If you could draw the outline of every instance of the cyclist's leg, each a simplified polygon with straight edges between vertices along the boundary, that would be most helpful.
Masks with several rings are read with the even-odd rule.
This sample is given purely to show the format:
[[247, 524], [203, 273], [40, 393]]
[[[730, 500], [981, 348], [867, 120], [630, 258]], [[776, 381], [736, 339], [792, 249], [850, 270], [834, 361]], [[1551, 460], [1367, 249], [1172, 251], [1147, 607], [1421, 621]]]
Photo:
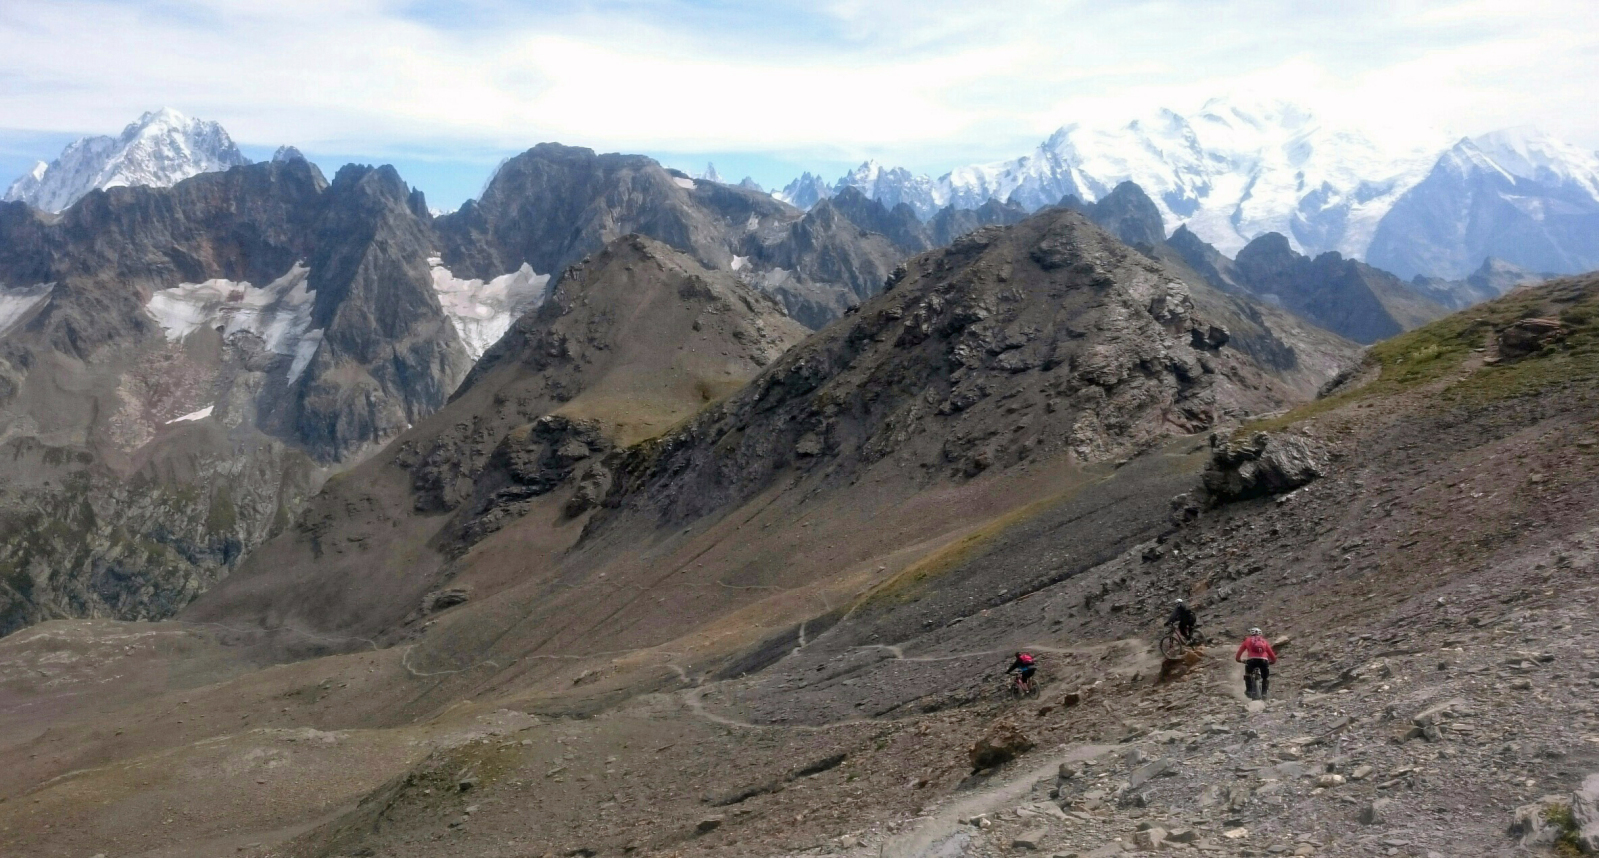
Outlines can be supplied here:
[[1265, 700], [1269, 685], [1269, 662], [1262, 658], [1259, 662], [1260, 678], [1260, 697]]

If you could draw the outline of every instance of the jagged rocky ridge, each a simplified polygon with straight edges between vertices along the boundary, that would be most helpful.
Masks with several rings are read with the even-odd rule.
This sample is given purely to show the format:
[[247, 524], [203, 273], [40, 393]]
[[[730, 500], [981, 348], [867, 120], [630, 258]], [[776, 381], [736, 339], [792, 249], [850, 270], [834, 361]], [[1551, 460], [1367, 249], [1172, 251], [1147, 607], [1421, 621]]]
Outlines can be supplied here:
[[529, 264], [535, 272], [557, 275], [567, 266], [623, 235], [636, 233], [656, 239], [710, 267], [733, 272], [752, 285], [779, 298], [793, 317], [812, 327], [819, 327], [878, 290], [889, 272], [909, 251], [823, 203], [804, 213], [755, 189], [688, 177], [641, 155], [597, 154], [588, 149], [545, 142], [502, 164], [481, 198], [436, 221], [445, 264], [459, 275], [486, 278]]
[[[457, 588], [490, 599], [509, 588], [543, 593], [526, 610], [551, 621], [591, 586], [626, 588], [653, 568], [609, 568], [642, 549], [669, 551], [679, 527], [728, 514], [764, 491], [776, 491], [777, 505], [851, 504], [853, 482], [869, 469], [903, 500], [986, 476], [1071, 461], [1083, 465], [1125, 457], [1173, 434], [1190, 433], [1307, 397], [1353, 359], [1353, 345], [1296, 323], [1289, 315], [1179, 278], [1068, 210], [1053, 210], [1008, 228], [981, 228], [945, 250], [919, 255], [893, 276], [890, 290], [778, 356], [791, 334], [749, 353], [777, 331], [778, 318], [730, 279], [716, 288], [718, 312], [695, 310], [711, 295], [697, 285], [722, 278], [646, 239], [625, 237], [565, 276], [550, 304], [525, 318], [481, 362], [451, 404], [322, 493], [293, 530], [268, 542], [239, 572], [198, 601], [185, 617], [286, 630], [281, 646], [327, 649], [326, 638], [396, 639], [417, 632], [429, 594]], [[736, 359], [724, 386], [704, 387], [721, 373], [669, 368], [691, 354], [715, 356], [724, 351]], [[670, 307], [645, 329], [636, 327], [634, 301], [662, 301]], [[681, 624], [714, 609], [719, 596], [678, 615]], [[628, 599], [646, 626], [662, 617]], [[383, 569], [384, 587], [352, 586]], [[668, 371], [674, 392], [665, 404], [657, 391]], [[647, 299], [615, 292], [627, 281]], [[646, 427], [636, 415], [664, 414]]]
[[57, 218], [17, 203], [0, 205], [0, 295], [9, 308], [0, 340], [0, 442], [10, 451], [3, 466], [0, 632], [59, 615], [161, 618], [180, 608], [290, 520], [325, 468], [338, 467], [441, 406], [469, 368], [470, 358], [438, 301], [427, 262], [433, 238], [412, 194], [392, 168], [345, 167], [330, 184], [303, 157], [197, 175], [170, 188], [122, 187], [92, 192]]
[[987, 227], [968, 234], [943, 251], [917, 257], [894, 274], [890, 291], [791, 351], [747, 387], [630, 461], [607, 504], [651, 509], [666, 521], [689, 519], [746, 499], [791, 469], [842, 479], [885, 459], [928, 480], [970, 478], [988, 470], [1066, 455], [1087, 463], [1126, 455], [1172, 433], [1189, 433], [1291, 400], [1304, 383], [1286, 377], [1321, 377], [1351, 353], [1332, 338], [1303, 334], [1283, 315], [1267, 320], [1260, 309], [1184, 282], [1162, 266], [1121, 244], [1075, 213], [1056, 208], [1009, 228]]

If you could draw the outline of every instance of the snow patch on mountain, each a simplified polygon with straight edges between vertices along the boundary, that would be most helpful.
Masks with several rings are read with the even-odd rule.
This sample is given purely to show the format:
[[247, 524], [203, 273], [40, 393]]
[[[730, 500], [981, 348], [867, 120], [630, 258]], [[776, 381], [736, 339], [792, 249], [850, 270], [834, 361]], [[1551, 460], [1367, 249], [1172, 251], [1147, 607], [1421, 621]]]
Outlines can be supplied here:
[[53, 288], [53, 282], [25, 287], [8, 287], [0, 286], [0, 335], [25, 318], [35, 308], [47, 300]]
[[1593, 199], [1599, 199], [1599, 156], [1554, 138], [1533, 127], [1519, 127], [1499, 131], [1473, 138], [1470, 143], [1495, 166], [1510, 176], [1534, 181], [1544, 185], [1573, 188]]
[[673, 177], [674, 183], [681, 188], [691, 190], [696, 187], [696, 183], [694, 179], [683, 177]]
[[210, 417], [214, 411], [215, 405], [210, 405], [197, 410], [174, 418], [165, 422], [172, 423], [187, 422], [201, 420]]
[[490, 347], [502, 337], [516, 319], [542, 303], [550, 275], [537, 273], [525, 262], [519, 270], [488, 280], [456, 278], [443, 264], [440, 257], [431, 257], [427, 260], [431, 268], [434, 290], [446, 315], [451, 319], [471, 358], [475, 361]]
[[162, 329], [168, 341], [181, 341], [202, 327], [219, 328], [226, 339], [245, 332], [260, 337], [267, 349], [273, 353], [293, 358], [287, 375], [290, 382], [296, 380], [309, 362], [321, 340], [322, 332], [311, 328], [314, 295], [308, 288], [309, 268], [298, 262], [287, 273], [264, 287], [256, 287], [248, 282], [214, 279], [199, 283], [187, 283], [153, 293], [145, 309]]
[[48, 212], [61, 212], [92, 190], [123, 186], [168, 187], [200, 173], [224, 170], [249, 163], [220, 124], [187, 117], [172, 109], [163, 109], [143, 114], [139, 120], [127, 126], [119, 137], [97, 136], [82, 138], [67, 146], [56, 160], [47, 165], [38, 165], [15, 181], [3, 196], [6, 201], [21, 201]]

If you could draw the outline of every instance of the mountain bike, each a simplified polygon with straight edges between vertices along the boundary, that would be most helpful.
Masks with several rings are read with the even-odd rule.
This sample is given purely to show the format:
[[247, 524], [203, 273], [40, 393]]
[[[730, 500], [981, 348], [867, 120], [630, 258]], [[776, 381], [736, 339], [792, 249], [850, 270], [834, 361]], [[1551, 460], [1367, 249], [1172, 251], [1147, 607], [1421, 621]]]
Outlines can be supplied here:
[[1030, 696], [1036, 697], [1039, 693], [1036, 675], [1032, 678], [1024, 680], [1019, 672], [1010, 676], [1005, 685], [1006, 690], [1014, 697], [1019, 698]]
[[1175, 660], [1182, 658], [1189, 648], [1204, 644], [1204, 638], [1196, 627], [1191, 637], [1185, 637], [1175, 625], [1160, 639], [1159, 649], [1164, 659]]
[[1261, 669], [1258, 664], [1249, 664], [1246, 669], [1245, 681], [1246, 687], [1246, 696], [1251, 700], [1263, 700], [1265, 696], [1262, 686], [1262, 678]]

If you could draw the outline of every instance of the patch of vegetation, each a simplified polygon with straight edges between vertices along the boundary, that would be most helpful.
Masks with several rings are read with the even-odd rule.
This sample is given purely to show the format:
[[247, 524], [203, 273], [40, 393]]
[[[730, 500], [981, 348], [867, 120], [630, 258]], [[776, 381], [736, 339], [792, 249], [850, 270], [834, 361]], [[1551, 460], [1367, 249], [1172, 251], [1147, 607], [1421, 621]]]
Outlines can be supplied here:
[[1559, 831], [1554, 846], [1555, 854], [1561, 856], [1578, 856], [1582, 854], [1578, 839], [1580, 831], [1571, 806], [1564, 804], [1552, 804], [1544, 808], [1544, 820]]
[[231, 496], [225, 491], [218, 491], [212, 500], [206, 522], [206, 529], [213, 534], [230, 534], [237, 525], [237, 512]]
[[907, 601], [913, 599], [923, 584], [947, 574], [963, 566], [1002, 533], [1071, 498], [1091, 482], [1086, 476], [1081, 484], [1054, 495], [1010, 510], [986, 522], [975, 529], [924, 556], [870, 590], [862, 598], [862, 604], [891, 600]]
[[[1358, 401], [1384, 398], [1432, 384], [1442, 384], [1438, 399], [1452, 405], [1477, 404], [1535, 394], [1555, 386], [1592, 385], [1599, 380], [1599, 277], [1568, 278], [1518, 292], [1468, 309], [1369, 347], [1363, 360], [1363, 370], [1380, 372], [1374, 382], [1306, 404], [1287, 413], [1242, 427], [1242, 431], [1273, 431]], [[1556, 318], [1566, 327], [1565, 336], [1537, 353], [1518, 360], [1495, 364], [1484, 363], [1468, 369], [1468, 359], [1490, 348], [1498, 332], [1524, 318]], [[1449, 376], [1464, 372], [1465, 376], [1449, 381]]]

